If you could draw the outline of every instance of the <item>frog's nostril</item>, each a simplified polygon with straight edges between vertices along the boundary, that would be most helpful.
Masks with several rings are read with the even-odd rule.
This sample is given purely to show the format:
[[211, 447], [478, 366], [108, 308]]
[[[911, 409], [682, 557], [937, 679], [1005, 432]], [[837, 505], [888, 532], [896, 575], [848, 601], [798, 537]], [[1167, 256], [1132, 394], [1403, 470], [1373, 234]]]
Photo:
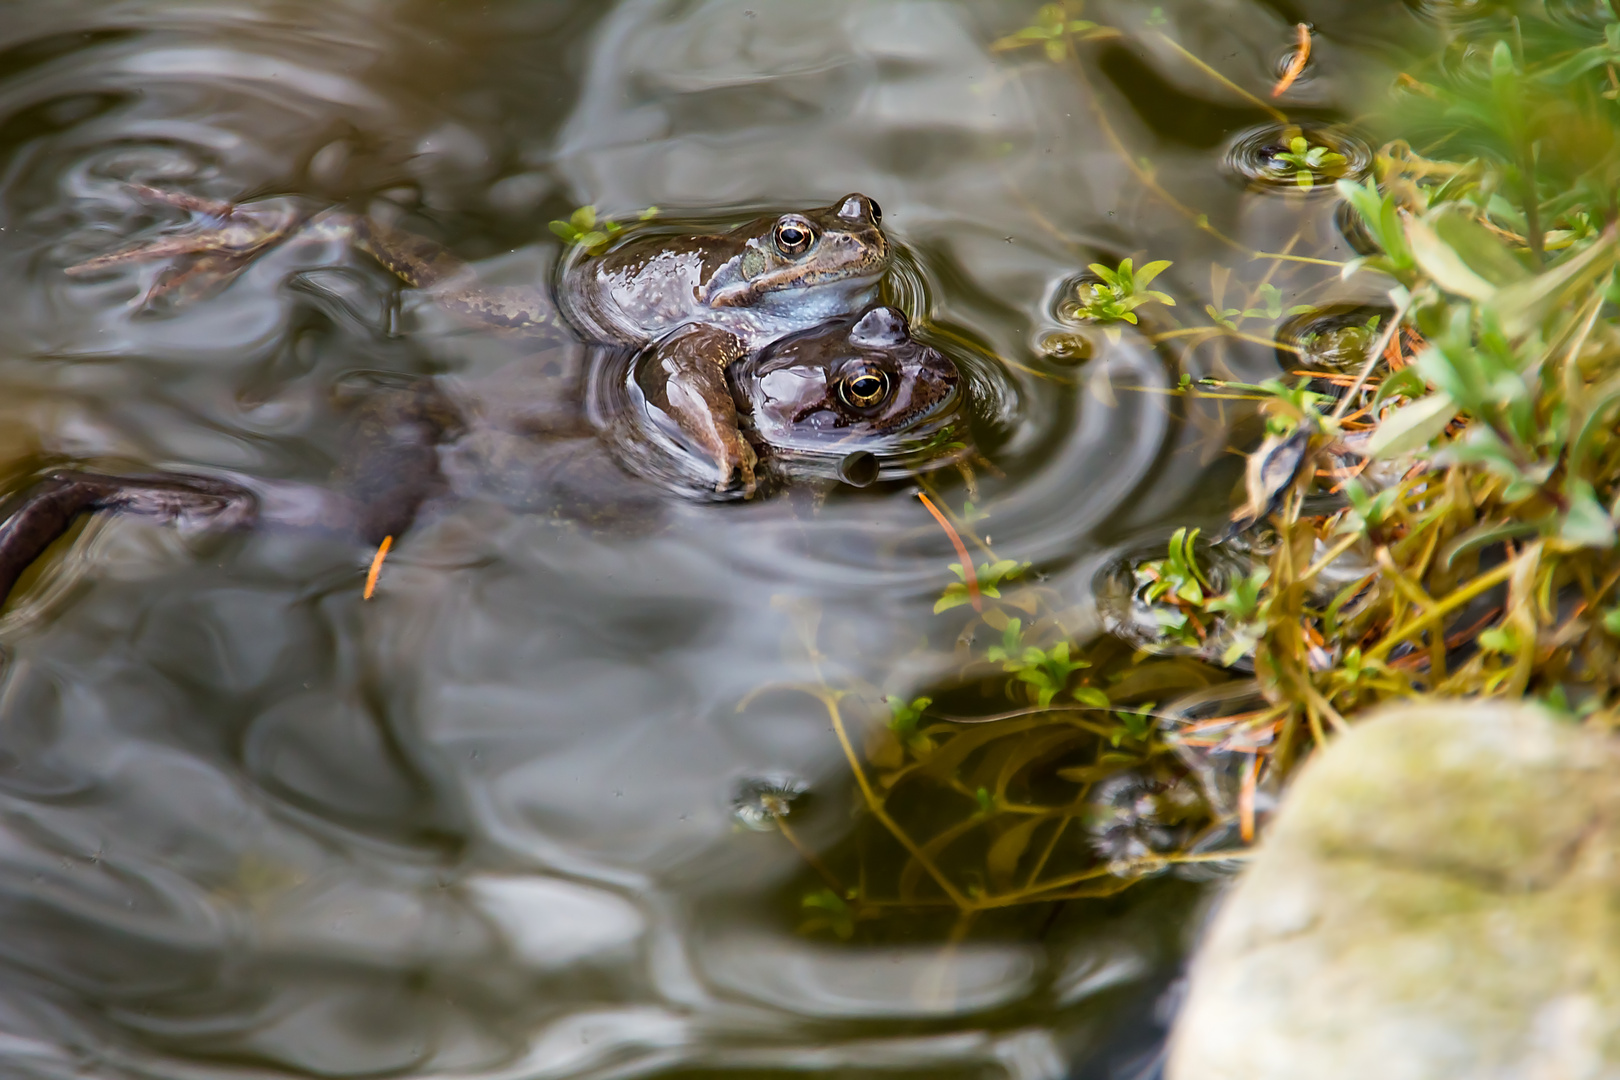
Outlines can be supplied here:
[[877, 456], [869, 451], [855, 451], [845, 456], [838, 465], [838, 477], [845, 483], [858, 488], [868, 487], [878, 479], [881, 469], [881, 464]]

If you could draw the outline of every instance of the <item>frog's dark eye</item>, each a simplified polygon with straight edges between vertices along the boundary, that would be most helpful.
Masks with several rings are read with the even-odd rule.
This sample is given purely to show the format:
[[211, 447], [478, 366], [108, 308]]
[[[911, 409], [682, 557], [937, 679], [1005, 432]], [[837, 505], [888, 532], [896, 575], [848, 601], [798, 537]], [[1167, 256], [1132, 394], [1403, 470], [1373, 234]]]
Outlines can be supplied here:
[[887, 372], [876, 368], [865, 368], [844, 376], [839, 385], [840, 394], [846, 404], [852, 407], [862, 409], [869, 408], [881, 402], [890, 391], [890, 379]]
[[874, 224], [880, 224], [882, 220], [882, 212], [878, 203], [874, 200], [868, 199], [872, 218]]
[[776, 246], [782, 254], [790, 256], [800, 254], [809, 248], [814, 238], [814, 234], [807, 223], [794, 219], [778, 222], [774, 236]]

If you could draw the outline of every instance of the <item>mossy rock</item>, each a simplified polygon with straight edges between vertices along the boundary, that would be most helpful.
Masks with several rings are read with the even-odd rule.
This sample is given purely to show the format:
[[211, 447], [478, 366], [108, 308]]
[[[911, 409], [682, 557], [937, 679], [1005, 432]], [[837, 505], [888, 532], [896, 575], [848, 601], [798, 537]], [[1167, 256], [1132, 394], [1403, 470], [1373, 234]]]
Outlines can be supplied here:
[[1475, 702], [1403, 707], [1360, 723], [1301, 771], [1255, 860], [1225, 899], [1193, 964], [1187, 1000], [1172, 1039], [1167, 1080], [1461, 1080], [1569, 1080], [1620, 1076], [1620, 757], [1615, 739], [1529, 707]]

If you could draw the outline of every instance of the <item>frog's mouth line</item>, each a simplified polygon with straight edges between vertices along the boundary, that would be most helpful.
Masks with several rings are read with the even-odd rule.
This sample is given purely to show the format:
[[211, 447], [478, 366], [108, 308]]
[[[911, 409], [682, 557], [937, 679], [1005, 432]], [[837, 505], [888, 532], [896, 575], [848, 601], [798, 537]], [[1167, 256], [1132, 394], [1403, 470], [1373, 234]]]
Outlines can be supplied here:
[[774, 272], [749, 281], [729, 285], [713, 292], [704, 299], [711, 308], [741, 307], [752, 304], [762, 297], [775, 293], [804, 290], [840, 283], [853, 292], [875, 285], [888, 267], [887, 255], [853, 272], [846, 266], [835, 269], [790, 273], [786, 271]]

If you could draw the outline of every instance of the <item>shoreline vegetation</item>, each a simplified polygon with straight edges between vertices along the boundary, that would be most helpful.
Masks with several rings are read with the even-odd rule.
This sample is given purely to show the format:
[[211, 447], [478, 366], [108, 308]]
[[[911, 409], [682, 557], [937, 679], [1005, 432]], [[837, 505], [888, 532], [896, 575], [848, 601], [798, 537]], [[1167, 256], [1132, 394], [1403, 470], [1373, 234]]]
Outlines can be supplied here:
[[[1424, 697], [1531, 699], [1573, 722], [1609, 731], [1620, 716], [1620, 437], [1620, 207], [1620, 11], [1605, 3], [1524, 2], [1428, 4], [1433, 51], [1397, 71], [1382, 110], [1359, 125], [1381, 148], [1359, 152], [1356, 133], [1290, 123], [1279, 107], [1310, 61], [1310, 28], [1303, 25], [1271, 97], [1238, 87], [1158, 30], [1152, 14], [1135, 32], [1162, 36], [1182, 58], [1277, 121], [1249, 150], [1252, 183], [1288, 199], [1337, 199], [1341, 229], [1360, 257], [1346, 265], [1293, 252], [1252, 252], [1171, 195], [1117, 138], [1087, 80], [1085, 45], [1122, 34], [1084, 19], [1077, 4], [1049, 4], [992, 48], [1030, 62], [1065, 65], [1083, 85], [1109, 141], [1148, 191], [1195, 227], [1265, 269], [1241, 306], [1195, 305], [1154, 284], [1168, 261], [1091, 265], [1055, 313], [1073, 332], [1046, 339], [1052, 357], [1083, 355], [1126, 332], [1183, 350], [1222, 336], [1274, 346], [1290, 371], [1257, 384], [1182, 372], [1166, 398], [1252, 407], [1262, 423], [1231, 523], [1177, 529], [1166, 546], [1107, 568], [1097, 590], [1105, 635], [1078, 642], [1035, 566], [999, 556], [980, 533], [971, 478], [965, 503], [923, 480], [923, 502], [961, 554], [934, 610], [955, 629], [960, 680], [929, 698], [825, 681], [798, 689], [820, 699], [853, 773], [863, 820], [834, 850], [815, 852], [793, 828], [794, 791], [752, 791], [754, 817], [799, 849], [818, 882], [798, 889], [803, 931], [845, 938], [930, 923], [956, 940], [988, 913], [1115, 893], [1150, 876], [1210, 877], [1236, 868], [1297, 764], [1376, 705]], [[1379, 280], [1387, 305], [1283, 307], [1275, 276], [1279, 267]], [[800, 612], [801, 638], [816, 659], [814, 612]]]

